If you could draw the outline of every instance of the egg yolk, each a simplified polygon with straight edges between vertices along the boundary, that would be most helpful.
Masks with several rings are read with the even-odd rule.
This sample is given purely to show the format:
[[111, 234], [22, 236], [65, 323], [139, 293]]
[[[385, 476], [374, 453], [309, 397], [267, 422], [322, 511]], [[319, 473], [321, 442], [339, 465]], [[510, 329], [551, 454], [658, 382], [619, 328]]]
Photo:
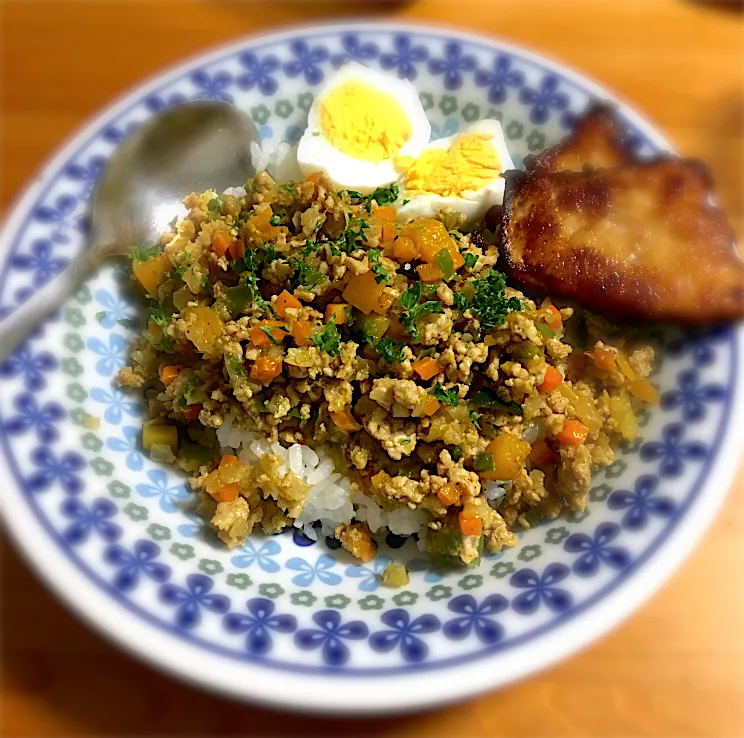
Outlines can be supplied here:
[[501, 169], [501, 162], [497, 151], [488, 137], [476, 134], [466, 134], [456, 139], [449, 149], [430, 149], [422, 153], [408, 169], [405, 174], [405, 183], [407, 194], [434, 194], [444, 197], [462, 197], [463, 193], [478, 190], [493, 182], [499, 176]]
[[393, 157], [409, 139], [412, 133], [411, 126], [403, 109], [393, 96], [356, 80], [351, 80], [341, 84], [324, 97], [319, 107], [319, 122], [322, 133], [334, 148], [354, 158], [372, 162], [378, 162]]

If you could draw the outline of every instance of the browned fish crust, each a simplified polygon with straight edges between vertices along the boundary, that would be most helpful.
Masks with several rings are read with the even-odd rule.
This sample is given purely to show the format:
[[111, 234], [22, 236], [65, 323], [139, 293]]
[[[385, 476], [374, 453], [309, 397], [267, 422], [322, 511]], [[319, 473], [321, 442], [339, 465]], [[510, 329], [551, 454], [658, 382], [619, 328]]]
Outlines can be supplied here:
[[524, 164], [527, 171], [541, 174], [565, 171], [582, 171], [586, 169], [603, 169], [633, 164], [637, 160], [624, 140], [626, 132], [613, 107], [606, 103], [597, 103], [590, 107], [584, 116], [577, 121], [572, 133], [555, 146], [536, 156], [525, 157]]
[[706, 167], [697, 161], [665, 157], [620, 168], [594, 171], [527, 174], [508, 172], [499, 248], [508, 273], [521, 287], [572, 300], [612, 317], [697, 324], [744, 317], [744, 266], [735, 251], [735, 236], [725, 216], [710, 200], [711, 179]]

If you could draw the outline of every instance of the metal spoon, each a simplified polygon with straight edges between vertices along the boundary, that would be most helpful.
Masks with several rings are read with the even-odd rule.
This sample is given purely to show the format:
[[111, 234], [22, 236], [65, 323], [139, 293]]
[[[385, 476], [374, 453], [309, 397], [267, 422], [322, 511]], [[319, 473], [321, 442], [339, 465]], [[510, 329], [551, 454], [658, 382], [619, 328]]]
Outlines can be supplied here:
[[260, 143], [259, 133], [251, 118], [233, 105], [218, 101], [205, 100], [185, 103], [166, 109], [148, 120], [123, 141], [109, 161], [96, 188], [92, 216], [92, 236], [87, 249], [77, 256], [67, 269], [43, 287], [0, 324], [0, 363], [29, 335], [36, 326], [57, 309], [76, 289], [82, 280], [111, 255], [127, 253], [132, 246], [156, 244], [173, 219], [186, 213], [181, 201], [188, 193], [213, 189], [220, 192], [229, 187], [240, 185], [255, 172], [251, 162], [250, 147], [253, 141]]

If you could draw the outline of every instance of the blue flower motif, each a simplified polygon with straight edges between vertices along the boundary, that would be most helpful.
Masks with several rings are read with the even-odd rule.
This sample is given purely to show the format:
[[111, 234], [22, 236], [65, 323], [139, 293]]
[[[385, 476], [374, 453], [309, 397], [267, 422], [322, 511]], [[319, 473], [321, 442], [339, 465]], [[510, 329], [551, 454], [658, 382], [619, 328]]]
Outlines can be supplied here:
[[683, 419], [687, 422], [696, 422], [704, 419], [707, 411], [706, 405], [711, 402], [722, 401], [726, 398], [726, 391], [721, 384], [712, 383], [701, 386], [699, 372], [695, 368], [679, 373], [678, 382], [679, 389], [666, 392], [661, 397], [661, 407], [665, 410], [682, 409]]
[[559, 92], [560, 78], [553, 75], [545, 75], [542, 79], [538, 90], [528, 87], [523, 87], [520, 91], [519, 98], [522, 103], [532, 106], [530, 112], [530, 121], [536, 125], [544, 124], [549, 118], [551, 108], [561, 112], [568, 107], [569, 99], [565, 93]]
[[516, 597], [512, 602], [513, 609], [522, 614], [533, 614], [543, 601], [552, 612], [561, 612], [566, 610], [572, 605], [572, 597], [570, 593], [555, 586], [570, 574], [568, 567], [559, 563], [550, 563], [541, 576], [531, 569], [523, 569], [516, 572], [510, 579], [511, 585], [517, 588], [527, 590]]
[[453, 118], [447, 118], [441, 126], [434, 122], [431, 122], [431, 133], [430, 140], [432, 141], [452, 135], [458, 131], [458, 121]]
[[402, 609], [396, 609], [381, 614], [381, 620], [390, 629], [373, 633], [369, 639], [370, 647], [377, 652], [386, 653], [399, 646], [403, 660], [409, 663], [422, 661], [427, 657], [429, 650], [428, 646], [419, 636], [437, 631], [440, 627], [440, 622], [436, 616], [429, 614], [422, 615], [411, 622], [408, 610]]
[[74, 545], [80, 544], [87, 540], [91, 532], [96, 531], [105, 541], [112, 542], [118, 539], [122, 533], [122, 528], [109, 520], [118, 513], [118, 508], [110, 500], [103, 498], [96, 498], [89, 508], [77, 498], [68, 498], [62, 504], [61, 511], [64, 516], [73, 520], [72, 524], [67, 527], [63, 533], [65, 540]]
[[65, 452], [58, 458], [48, 446], [42, 446], [34, 450], [31, 455], [31, 460], [35, 467], [40, 467], [27, 480], [29, 490], [33, 492], [40, 492], [49, 488], [57, 480], [67, 494], [77, 494], [83, 490], [83, 481], [75, 474], [85, 467], [85, 461], [79, 454], [72, 452]]
[[201, 608], [224, 615], [229, 609], [231, 603], [228, 597], [218, 594], [210, 594], [214, 581], [209, 577], [199, 574], [190, 574], [186, 580], [186, 588], [169, 583], [162, 586], [159, 591], [160, 600], [167, 604], [176, 606], [175, 622], [178, 627], [185, 629], [194, 629], [201, 621]]
[[279, 69], [280, 63], [277, 57], [273, 55], [269, 55], [259, 58], [254, 52], [247, 52], [240, 55], [239, 63], [247, 70], [237, 78], [238, 87], [244, 90], [251, 90], [255, 86], [265, 96], [273, 95], [279, 86], [272, 74]]
[[504, 634], [504, 629], [500, 624], [492, 620], [493, 616], [505, 610], [508, 606], [508, 601], [502, 595], [496, 594], [489, 595], [479, 605], [473, 596], [469, 594], [462, 594], [449, 601], [447, 609], [461, 616], [444, 623], [443, 631], [446, 637], [453, 640], [465, 640], [473, 630], [480, 643], [492, 644], [502, 639]]
[[101, 319], [100, 323], [104, 328], [109, 329], [113, 328], [121, 320], [127, 319], [131, 317], [130, 305], [123, 300], [119, 299], [107, 290], [100, 289], [95, 292], [95, 298], [105, 309], [105, 316]]
[[434, 568], [431, 560], [423, 559], [415, 559], [408, 562], [407, 567], [410, 573], [422, 571], [425, 571], [424, 581], [434, 583], [440, 582], [443, 578], [443, 575]]
[[96, 370], [99, 375], [108, 376], [125, 365], [126, 340], [118, 334], [109, 334], [108, 339], [108, 345], [104, 343], [99, 337], [93, 337], [88, 340], [87, 345], [90, 350], [97, 355], [103, 357], [96, 362]]
[[[108, 438], [107, 445], [112, 451], [126, 453], [125, 462], [128, 468], [134, 471], [138, 471], [142, 469], [143, 465], [143, 456], [140, 451], [138, 443], [140, 431], [137, 427], [129, 426], [122, 427], [123, 438]], [[163, 500], [161, 496], [161, 508]]]
[[173, 93], [163, 97], [156, 95], [151, 95], [146, 98], [144, 103], [148, 110], [154, 113], [158, 112], [186, 101], [186, 96], [181, 93]]
[[53, 224], [52, 239], [55, 243], [66, 244], [70, 242], [69, 231], [71, 227], [81, 228], [81, 219], [72, 217], [78, 202], [77, 197], [67, 194], [57, 196], [53, 206], [39, 206], [34, 212], [34, 218], [42, 223]]
[[201, 516], [191, 513], [187, 513], [186, 516], [189, 522], [182, 524], [177, 527], [178, 532], [185, 537], [192, 538], [201, 534], [205, 528], [205, 520]]
[[308, 547], [318, 542], [310, 538], [299, 528], [292, 528], [292, 535], [293, 541], [297, 546], [304, 547]]
[[43, 443], [49, 444], [60, 436], [54, 423], [61, 421], [67, 415], [61, 406], [55, 402], [48, 402], [40, 406], [32, 393], [23, 393], [15, 397], [14, 405], [19, 414], [7, 420], [5, 424], [6, 431], [12, 435], [19, 435], [31, 430], [35, 430], [39, 439]]
[[270, 539], [263, 543], [258, 550], [250, 540], [246, 540], [246, 543], [238, 549], [241, 553], [231, 559], [231, 563], [240, 568], [248, 568], [256, 562], [260, 569], [268, 573], [274, 573], [280, 570], [279, 564], [271, 558], [275, 556], [281, 551], [280, 545], [275, 541]]
[[342, 37], [341, 41], [341, 45], [343, 49], [342, 53], [331, 56], [331, 61], [334, 67], [337, 68], [349, 61], [365, 62], [377, 57], [379, 53], [379, 49], [377, 45], [371, 42], [364, 43], [360, 41], [358, 36], [349, 34]]
[[371, 592], [375, 590], [379, 587], [382, 574], [391, 560], [387, 557], [381, 556], [376, 558], [371, 564], [371, 566], [359, 565], [348, 566], [345, 573], [349, 577], [362, 579], [358, 586], [359, 591]]
[[716, 343], [725, 341], [730, 342], [732, 335], [732, 328], [726, 324], [704, 329], [690, 329], [680, 332], [677, 337], [669, 341], [667, 348], [670, 356], [675, 358], [683, 356], [689, 352], [697, 365], [702, 366], [708, 365], [714, 361], [716, 352]]
[[137, 417], [139, 410], [139, 404], [130, 400], [130, 396], [115, 388], [113, 388], [109, 391], [96, 387], [91, 390], [90, 395], [93, 400], [107, 406], [104, 412], [104, 417], [107, 422], [113, 424], [120, 424], [124, 413], [132, 417]]
[[103, 560], [119, 569], [113, 579], [113, 586], [122, 591], [130, 591], [138, 585], [141, 574], [161, 584], [167, 581], [171, 574], [171, 569], [166, 565], [156, 561], [161, 552], [160, 547], [151, 541], [139, 540], [135, 542], [132, 552], [117, 544], [110, 545], [104, 551]]
[[461, 72], [469, 72], [475, 70], [477, 65], [475, 56], [463, 53], [462, 44], [455, 42], [447, 42], [444, 48], [444, 58], [429, 59], [428, 67], [431, 73], [435, 75], [444, 74], [444, 85], [447, 90], [458, 90], [462, 86], [463, 80]]
[[177, 508], [176, 500], [186, 498], [190, 495], [183, 484], [178, 484], [169, 487], [167, 475], [163, 471], [157, 469], [146, 472], [152, 484], [138, 484], [136, 487], [137, 492], [142, 496], [148, 498], [158, 498], [160, 508], [164, 511], [170, 513], [175, 512]]
[[647, 462], [660, 460], [659, 474], [663, 477], [672, 478], [680, 476], [687, 461], [701, 461], [705, 459], [707, 451], [705, 446], [697, 441], [684, 442], [683, 438], [685, 434], [685, 426], [679, 422], [664, 427], [662, 431], [662, 441], [645, 443], [641, 448], [640, 454], [642, 459]]
[[82, 197], [87, 197], [91, 190], [95, 185], [100, 177], [107, 163], [107, 159], [100, 155], [92, 155], [85, 164], [79, 163], [72, 163], [67, 166], [64, 171], [65, 175], [72, 179], [81, 183], [83, 187], [81, 194]]
[[324, 76], [319, 64], [329, 58], [329, 52], [327, 48], [319, 45], [311, 48], [304, 40], [298, 40], [291, 43], [289, 48], [295, 59], [283, 64], [284, 71], [291, 79], [303, 75], [306, 83], [310, 85], [317, 85], [323, 80]]
[[46, 387], [46, 379], [43, 372], [49, 372], [57, 368], [57, 360], [47, 351], [41, 351], [37, 354], [32, 353], [30, 346], [25, 342], [15, 353], [10, 355], [0, 366], [0, 377], [10, 378], [22, 374], [26, 382], [26, 389], [34, 393]]
[[335, 566], [335, 560], [330, 556], [326, 554], [322, 554], [318, 558], [314, 566], [304, 559], [298, 558], [291, 558], [286, 563], [286, 568], [302, 572], [294, 577], [292, 581], [296, 586], [307, 587], [317, 578], [320, 582], [330, 585], [338, 585], [342, 580], [340, 575], [328, 571]]
[[611, 510], [627, 510], [621, 521], [622, 526], [630, 530], [639, 530], [645, 527], [649, 519], [653, 515], [660, 517], [670, 517], [675, 509], [675, 504], [670, 498], [656, 495], [659, 484], [659, 478], [651, 475], [644, 475], [637, 479], [634, 492], [627, 490], [617, 490], [609, 497], [608, 506]]
[[53, 246], [52, 241], [45, 239], [36, 239], [31, 245], [29, 254], [22, 254], [16, 253], [11, 260], [12, 266], [20, 270], [32, 272], [32, 282], [35, 287], [39, 287], [47, 282], [65, 268], [70, 260], [63, 257], [53, 257], [52, 252]]
[[118, 128], [114, 126], [109, 126], [102, 131], [102, 138], [109, 143], [116, 145], [120, 143], [140, 125], [136, 122], [130, 122], [123, 128]]
[[346, 663], [350, 657], [350, 651], [342, 640], [362, 640], [368, 636], [368, 626], [362, 621], [353, 621], [342, 623], [341, 614], [336, 610], [323, 610], [313, 614], [312, 619], [319, 628], [301, 630], [296, 633], [294, 639], [297, 646], [304, 650], [313, 650], [320, 647], [323, 661], [330, 666], [340, 666]]
[[394, 37], [393, 42], [393, 53], [385, 53], [380, 56], [380, 63], [383, 69], [389, 70], [396, 69], [399, 77], [414, 80], [417, 76], [416, 64], [427, 60], [429, 55], [427, 48], [424, 45], [414, 46], [409, 36], [399, 35]]
[[629, 565], [631, 558], [627, 549], [609, 544], [620, 534], [620, 527], [614, 523], [605, 522], [599, 525], [594, 533], [593, 537], [584, 533], [575, 533], [566, 540], [563, 548], [570, 553], [577, 553], [581, 554], [572, 565], [573, 572], [584, 577], [592, 576], [597, 573], [602, 563], [606, 564], [615, 569], [622, 569]]
[[218, 71], [211, 75], [202, 70], [197, 70], [190, 75], [190, 80], [199, 91], [197, 98], [202, 98], [220, 100], [230, 103], [233, 103], [233, 96], [227, 92], [233, 81], [233, 77], [230, 73], [223, 70]]
[[478, 69], [475, 73], [475, 82], [478, 87], [488, 87], [488, 100], [493, 104], [500, 104], [506, 101], [509, 87], [519, 88], [526, 82], [522, 72], [512, 69], [512, 59], [507, 56], [498, 56], [493, 61], [492, 70]]
[[273, 646], [271, 631], [279, 633], [293, 633], [297, 627], [297, 619], [291, 614], [274, 615], [275, 604], [272, 600], [264, 598], [255, 598], [247, 601], [248, 614], [238, 613], [228, 613], [223, 620], [223, 626], [229, 633], [246, 633], [246, 649], [250, 652], [257, 655], [264, 655], [270, 651]]

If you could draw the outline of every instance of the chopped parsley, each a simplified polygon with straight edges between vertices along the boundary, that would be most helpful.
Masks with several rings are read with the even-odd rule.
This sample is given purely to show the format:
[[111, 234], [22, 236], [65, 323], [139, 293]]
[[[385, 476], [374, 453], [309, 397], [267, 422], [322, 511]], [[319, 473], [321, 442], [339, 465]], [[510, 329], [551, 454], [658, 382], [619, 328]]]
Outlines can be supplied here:
[[426, 314], [444, 313], [444, 306], [439, 301], [429, 301], [419, 304], [419, 300], [421, 296], [422, 290], [420, 282], [415, 282], [401, 297], [401, 304], [406, 312], [402, 315], [402, 319], [405, 330], [411, 335], [417, 343], [420, 339], [418, 324], [419, 318]]
[[505, 295], [505, 278], [504, 274], [492, 268], [489, 274], [485, 279], [472, 281], [470, 285], [475, 291], [471, 307], [472, 311], [478, 318], [482, 328], [486, 329], [502, 325], [507, 314], [511, 311], [520, 311], [521, 303], [519, 299], [515, 297], [507, 299]]
[[184, 386], [182, 391], [182, 395], [178, 401], [179, 406], [183, 407], [187, 404], [193, 391], [199, 387], [202, 383], [199, 377], [195, 375], [189, 377]]
[[400, 441], [401, 445], [409, 445], [411, 442], [411, 440], [409, 439], [404, 439]]
[[376, 283], [389, 282], [392, 278], [380, 262], [380, 249], [373, 248], [368, 251], [368, 256], [370, 264], [372, 264], [371, 271], [376, 275], [375, 278]]
[[376, 343], [375, 348], [379, 356], [385, 361], [390, 364], [397, 363], [403, 361], [404, 355], [403, 351], [405, 344], [392, 338], [382, 338]]
[[463, 312], [471, 307], [471, 303], [467, 296], [464, 292], [454, 292], [453, 294], [454, 304], [455, 308], [460, 311]]
[[479, 417], [480, 417], [473, 409], [469, 409], [469, 416], [471, 421], [476, 428], [476, 429], [480, 430]]
[[95, 316], [99, 323], [100, 323], [105, 319], [107, 314], [106, 311], [100, 311], [95, 314]]
[[338, 193], [341, 196], [348, 194], [352, 205], [364, 204], [368, 214], [372, 213], [372, 201], [376, 202], [380, 206], [395, 202], [399, 196], [399, 189], [398, 185], [394, 184], [389, 187], [379, 187], [370, 195], [365, 196], [358, 192], [353, 190], [343, 190]]
[[345, 211], [346, 225], [343, 231], [335, 240], [331, 242], [331, 250], [334, 255], [338, 255], [340, 252], [347, 253], [351, 253], [359, 247], [359, 242], [366, 243], [368, 240], [363, 230], [368, 227], [368, 223], [364, 220], [360, 219], [350, 219], [348, 212]]
[[274, 345], [279, 345], [280, 341], [275, 339], [271, 332], [274, 330], [278, 330], [282, 331], [287, 332], [286, 326], [260, 326], [260, 330], [265, 334]]
[[138, 327], [138, 324], [136, 320], [131, 318], [124, 318], [117, 320], [117, 323], [122, 326], [129, 329], [134, 329]]
[[506, 402], [501, 399], [496, 392], [488, 388], [484, 388], [476, 393], [469, 401], [471, 407], [478, 408], [489, 408], [519, 415], [523, 415], [523, 409], [519, 404], [513, 401]]
[[295, 406], [291, 408], [287, 414], [287, 417], [289, 417], [301, 419], [301, 414], [299, 408]]
[[340, 356], [340, 336], [335, 321], [331, 320], [327, 324], [323, 332], [315, 334], [312, 338], [314, 346], [332, 356]]
[[277, 189], [282, 190], [292, 195], [296, 195], [297, 189], [296, 191], [296, 186], [288, 184], [281, 184], [277, 186]]
[[526, 519], [533, 528], [539, 525], [540, 519], [539, 515], [534, 508], [530, 508], [525, 515]]
[[479, 257], [475, 254], [467, 253], [463, 255], [465, 260], [464, 264], [466, 268], [471, 269], [474, 267], [477, 262]]
[[225, 201], [220, 197], [216, 197], [208, 201], [207, 205], [208, 209], [212, 214], [216, 215], [220, 215], [225, 205]]
[[403, 206], [404, 206], [410, 202], [410, 199], [407, 198], [403, 200], [402, 205]]
[[462, 238], [462, 234], [456, 231], [449, 231], [449, 235], [454, 239], [459, 242]]
[[292, 258], [289, 263], [295, 270], [292, 280], [292, 288], [295, 289], [298, 287], [311, 288], [319, 284], [325, 279], [325, 275], [321, 272], [313, 268], [303, 260]]
[[146, 247], [136, 246], [129, 251], [129, 258], [133, 260], [142, 261], [146, 261], [160, 254], [162, 250], [157, 246], [150, 246]]
[[164, 332], [170, 317], [159, 303], [151, 302], [148, 311], [148, 321], [156, 323]]
[[438, 381], [432, 395], [438, 400], [451, 406], [457, 406], [459, 403], [459, 388], [456, 386], [446, 390]]

